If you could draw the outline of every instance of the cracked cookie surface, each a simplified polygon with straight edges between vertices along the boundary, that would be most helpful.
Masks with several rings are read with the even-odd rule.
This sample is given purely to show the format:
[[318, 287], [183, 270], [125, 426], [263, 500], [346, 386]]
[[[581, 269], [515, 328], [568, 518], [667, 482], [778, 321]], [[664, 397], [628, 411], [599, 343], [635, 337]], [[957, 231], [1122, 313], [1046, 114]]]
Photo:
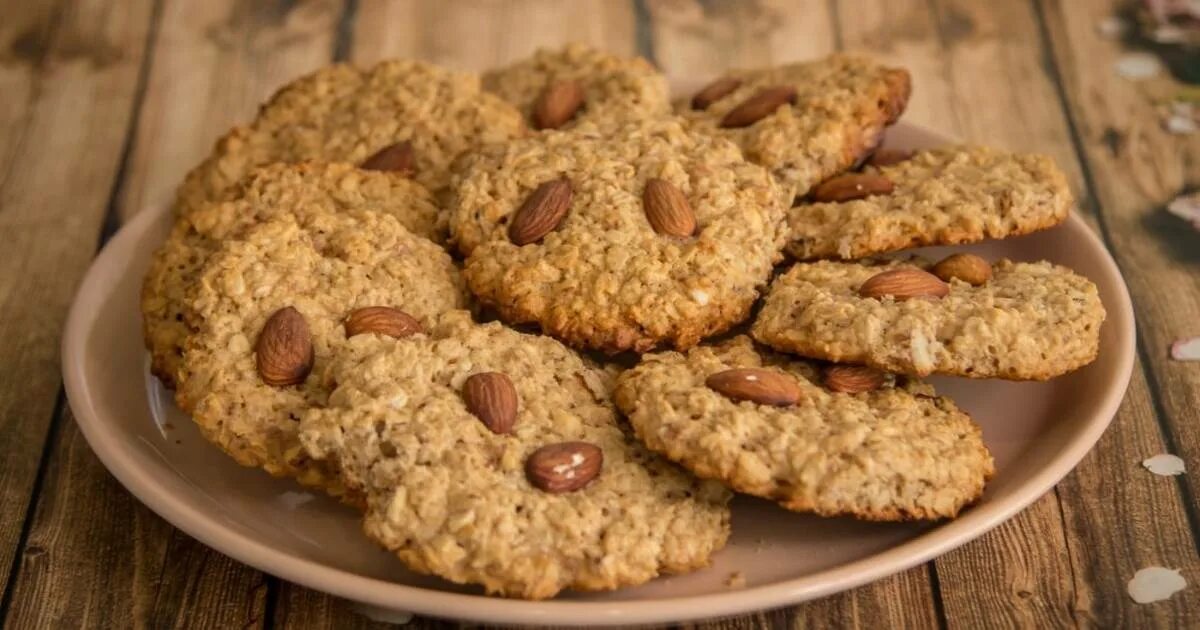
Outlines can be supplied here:
[[[415, 570], [462, 583], [480, 584], [490, 593], [537, 599], [549, 597], [564, 589], [603, 590], [644, 582], [662, 573], [676, 573], [706, 566], [712, 553], [723, 546], [729, 533], [728, 491], [716, 483], [697, 480], [653, 454], [622, 429], [611, 401], [611, 377], [553, 339], [519, 333], [496, 323], [477, 325], [464, 313], [448, 313], [429, 334], [398, 340], [365, 335], [352, 338], [327, 375], [337, 383], [325, 408], [307, 411], [302, 422], [302, 442], [313, 457], [336, 459], [348, 484], [366, 495], [365, 532]], [[599, 447], [604, 459], [598, 475], [580, 489], [555, 495], [532, 486], [525, 471], [526, 459], [541, 446], [581, 440]], [[494, 434], [467, 407], [462, 389], [469, 376], [486, 371], [508, 375], [516, 391], [517, 413], [510, 433]]]
[[788, 210], [788, 255], [801, 260], [825, 258], [854, 259], [913, 247], [959, 244], [1020, 235], [1056, 226], [1065, 220], [1074, 201], [1065, 176], [1049, 156], [1013, 153], [985, 147], [965, 146], [921, 151], [900, 162], [866, 169], [885, 177], [895, 185], [892, 192], [839, 203], [804, 202]]
[[[576, 346], [614, 352], [629, 350], [644, 351], [659, 345], [690, 346], [745, 319], [781, 252], [785, 201], [767, 171], [743, 160], [733, 143], [708, 135], [691, 133], [675, 118], [647, 123], [633, 123], [611, 134], [586, 125], [572, 130], [544, 132], [532, 138], [486, 148], [467, 161], [451, 209], [451, 237], [467, 258], [465, 272], [469, 287], [481, 302], [495, 309], [507, 323], [537, 323], [543, 331]], [[561, 221], [537, 241], [518, 246], [509, 237], [514, 214], [540, 186], [566, 178], [571, 184], [570, 202]], [[657, 232], [648, 218], [644, 194], [650, 179], [664, 180], [684, 198], [695, 220], [694, 235], [681, 238]]]
[[922, 376], [934, 373], [980, 378], [999, 378], [1015, 380], [1045, 380], [1082, 367], [1095, 359], [1105, 312], [1094, 283], [1068, 269], [1048, 262], [1022, 263], [1001, 260], [992, 265], [992, 278], [983, 286], [973, 286], [957, 279], [950, 281], [948, 294], [940, 298], [897, 301], [892, 297], [862, 297], [858, 291], [865, 281], [882, 272], [900, 267], [926, 266], [919, 262], [892, 261], [878, 264], [828, 261], [798, 263], [774, 281], [752, 328], [753, 338], [778, 350], [833, 361], [866, 364], [883, 370]]
[[[298, 437], [299, 415], [307, 408], [324, 403], [329, 390], [321, 375], [346, 341], [344, 320], [355, 309], [373, 306], [398, 307], [428, 327], [440, 313], [464, 307], [465, 298], [458, 272], [448, 254], [435, 244], [406, 230], [394, 217], [373, 212], [315, 214], [302, 224], [292, 215], [282, 215], [254, 226], [239, 238], [227, 239], [207, 261], [189, 298], [188, 321], [195, 332], [188, 337], [179, 373], [178, 405], [191, 413], [204, 436], [245, 466], [259, 467], [276, 476], [293, 476], [303, 484], [324, 489], [334, 495], [345, 494], [339, 480], [327, 462], [314, 462], [303, 453]], [[313, 350], [312, 370], [301, 383], [291, 386], [273, 386], [265, 383], [256, 366], [256, 345], [267, 320], [279, 310], [292, 306], [307, 323]]]
[[224, 239], [236, 237], [256, 223], [284, 214], [291, 214], [303, 225], [322, 214], [355, 211], [375, 211], [394, 216], [407, 230], [442, 243], [446, 236], [446, 218], [424, 187], [398, 174], [361, 170], [349, 164], [304, 163], [292, 165], [276, 164], [258, 169], [223, 194], [223, 200], [205, 203], [177, 219], [166, 241], [155, 253], [143, 283], [141, 303], [145, 341], [152, 358], [151, 371], [169, 387], [173, 386], [186, 339], [190, 332], [185, 316], [187, 293], [197, 281], [203, 265]]
[[[817, 364], [756, 349], [748, 337], [740, 336], [716, 346], [699, 346], [685, 353], [669, 352], [644, 356], [641, 363], [620, 375], [615, 399], [644, 443], [703, 478], [720, 480], [736, 490], [777, 501], [786, 508], [829, 516], [849, 515], [868, 520], [938, 519], [956, 516], [963, 507], [979, 500], [994, 463], [982, 440], [980, 428], [948, 399], [936, 396], [928, 384], [890, 375], [878, 390], [860, 393], [836, 393], [822, 385]], [[802, 396], [796, 405], [780, 407], [732, 400], [705, 385], [707, 377], [732, 368], [765, 368], [795, 380]]]

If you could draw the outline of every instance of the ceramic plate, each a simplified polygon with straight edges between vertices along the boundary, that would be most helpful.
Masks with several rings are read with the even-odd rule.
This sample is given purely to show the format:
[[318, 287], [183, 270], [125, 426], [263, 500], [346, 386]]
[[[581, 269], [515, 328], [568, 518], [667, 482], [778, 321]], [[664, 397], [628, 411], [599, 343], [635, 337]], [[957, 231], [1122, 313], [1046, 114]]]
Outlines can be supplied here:
[[[477, 621], [590, 625], [648, 623], [715, 617], [792, 604], [858, 586], [914, 566], [976, 538], [1030, 504], [1066, 475], [1095, 443], [1116, 412], [1130, 378], [1134, 354], [1134, 323], [1128, 292], [1110, 255], [1081, 219], [1073, 216], [1059, 228], [1028, 236], [962, 248], [991, 259], [1006, 257], [1021, 261], [1045, 259], [1068, 266], [1094, 280], [1109, 314], [1102, 329], [1099, 359], [1085, 369], [1043, 384], [934, 378], [933, 382], [979, 422], [998, 469], [981, 502], [954, 521], [934, 525], [867, 523], [789, 513], [767, 502], [739, 496], [733, 503], [733, 536], [708, 569], [606, 594], [564, 594], [554, 600], [533, 602], [484, 597], [479, 590], [408, 572], [396, 559], [373, 545], [360, 532], [357, 514], [333, 501], [254, 469], [242, 468], [202, 439], [192, 422], [173, 405], [172, 398], [148, 372], [148, 357], [142, 346], [138, 291], [151, 253], [164, 239], [170, 224], [169, 210], [157, 208], [141, 212], [107, 244], [88, 272], [72, 306], [63, 342], [63, 370], [70, 403], [82, 432], [105, 465], [134, 495], [171, 523], [220, 552], [276, 576], [355, 601], [375, 617], [409, 613]], [[945, 144], [942, 137], [902, 123], [888, 133], [888, 146], [912, 148]], [[733, 572], [744, 574], [746, 587], [733, 590], [724, 583]]]

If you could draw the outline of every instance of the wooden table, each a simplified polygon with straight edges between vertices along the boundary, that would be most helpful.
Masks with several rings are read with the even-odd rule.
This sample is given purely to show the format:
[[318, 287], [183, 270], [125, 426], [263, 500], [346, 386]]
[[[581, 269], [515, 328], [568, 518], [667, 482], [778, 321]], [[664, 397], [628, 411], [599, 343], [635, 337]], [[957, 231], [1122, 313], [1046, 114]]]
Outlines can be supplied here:
[[[371, 625], [332, 597], [260, 573], [206, 548], [144, 508], [106, 472], [84, 442], [64, 401], [58, 363], [59, 335], [70, 298], [99, 245], [136, 212], [165, 203], [182, 176], [232, 123], [245, 120], [280, 83], [335, 60], [365, 62], [395, 56], [422, 58], [456, 68], [479, 69], [527, 55], [537, 46], [579, 40], [651, 58], [669, 75], [711, 77], [726, 68], [808, 58], [839, 49], [864, 50], [911, 69], [916, 91], [905, 119], [979, 142], [1051, 154], [1070, 176], [1084, 215], [1114, 253], [1135, 299], [1139, 325], [1138, 366], [1118, 417], [1093, 452], [1057, 488], [1006, 524], [968, 546], [893, 578], [809, 604], [706, 625], [731, 628], [785, 624], [898, 628], [1091, 625], [1127, 627], [1200, 625], [1200, 494], [1187, 475], [1173, 478], [1149, 475], [1138, 462], [1160, 452], [1176, 453], [1200, 471], [1200, 364], [1171, 361], [1166, 349], [1174, 338], [1200, 334], [1200, 234], [1162, 209], [1179, 191], [1200, 186], [1200, 137], [1165, 133], [1153, 101], [1169, 82], [1165, 77], [1137, 83], [1114, 74], [1113, 63], [1126, 49], [1095, 27], [1115, 10], [1110, 0], [864, 0], [727, 2], [687, 0], [605, 1], [416, 1], [4, 0], [0, 12], [0, 340], [0, 585], [0, 618], [8, 628], [143, 627], [363, 627]], [[1126, 581], [1149, 564], [1180, 568], [1192, 586], [1167, 601], [1138, 606], [1126, 594]]]

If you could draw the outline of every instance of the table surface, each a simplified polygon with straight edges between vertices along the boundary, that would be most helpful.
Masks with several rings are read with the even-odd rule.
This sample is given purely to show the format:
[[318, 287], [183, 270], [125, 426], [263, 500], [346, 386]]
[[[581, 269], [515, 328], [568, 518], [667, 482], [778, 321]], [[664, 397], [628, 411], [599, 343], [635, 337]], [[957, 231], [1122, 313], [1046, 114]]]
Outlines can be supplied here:
[[[1096, 25], [1119, 9], [1109, 0], [830, 0], [460, 1], [0, 0], [0, 339], [0, 555], [0, 619], [10, 628], [91, 627], [370, 627], [335, 598], [260, 573], [200, 545], [143, 507], [106, 472], [82, 438], [65, 403], [58, 364], [58, 342], [68, 304], [97, 247], [138, 210], [166, 203], [179, 180], [230, 124], [250, 118], [258, 104], [284, 81], [337, 59], [365, 63], [399, 55], [473, 71], [525, 56], [538, 46], [578, 40], [650, 58], [671, 76], [713, 77], [726, 68], [810, 58], [838, 49], [865, 51], [911, 70], [916, 91], [905, 119], [976, 142], [1051, 154], [1069, 175], [1083, 215], [1106, 242], [1126, 276], [1138, 313], [1138, 364], [1120, 413], [1092, 453], [1056, 488], [1009, 522], [959, 550], [878, 583], [804, 605], [708, 624], [700, 627], [803, 626], [933, 627], [1200, 626], [1200, 496], [1187, 475], [1159, 478], [1138, 464], [1155, 453], [1175, 452], [1200, 471], [1200, 364], [1171, 361], [1167, 349], [1173, 339], [1200, 333], [1200, 234], [1163, 209], [1179, 193], [1200, 186], [1200, 134], [1171, 135], [1160, 124], [1161, 102], [1182, 85], [1165, 75], [1135, 82], [1112, 70], [1132, 45], [1104, 35]], [[1126, 583], [1138, 569], [1152, 564], [1181, 569], [1192, 586], [1163, 602], [1138, 606], [1126, 594]]]

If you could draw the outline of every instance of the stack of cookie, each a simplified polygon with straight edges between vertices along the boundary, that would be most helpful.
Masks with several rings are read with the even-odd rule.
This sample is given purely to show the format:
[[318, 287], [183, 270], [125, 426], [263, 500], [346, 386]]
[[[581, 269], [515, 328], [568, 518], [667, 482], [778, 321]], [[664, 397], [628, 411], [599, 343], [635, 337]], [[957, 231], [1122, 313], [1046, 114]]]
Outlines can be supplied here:
[[882, 520], [950, 518], [979, 498], [994, 468], [978, 425], [919, 378], [934, 372], [981, 378], [1047, 379], [1094, 360], [1104, 313], [1093, 284], [1069, 270], [1043, 262], [986, 261], [963, 253], [938, 261], [867, 258], [917, 246], [964, 243], [1049, 228], [1064, 220], [1072, 202], [1064, 177], [1047, 158], [959, 146], [907, 155], [877, 148], [904, 109], [910, 92], [908, 73], [853, 56], [729, 73], [673, 108], [665, 79], [648, 62], [572, 45], [476, 77], [416, 62], [390, 61], [365, 69], [334, 65], [286, 86], [247, 125], [231, 130], [179, 188], [172, 232], [154, 259], [143, 290], [143, 317], [154, 370], [208, 438], [240, 463], [297, 480], [363, 511], [365, 532], [413, 569], [508, 596], [544, 599], [566, 589], [607, 590], [705, 566], [729, 538], [731, 490], [766, 497], [791, 510]]

